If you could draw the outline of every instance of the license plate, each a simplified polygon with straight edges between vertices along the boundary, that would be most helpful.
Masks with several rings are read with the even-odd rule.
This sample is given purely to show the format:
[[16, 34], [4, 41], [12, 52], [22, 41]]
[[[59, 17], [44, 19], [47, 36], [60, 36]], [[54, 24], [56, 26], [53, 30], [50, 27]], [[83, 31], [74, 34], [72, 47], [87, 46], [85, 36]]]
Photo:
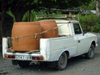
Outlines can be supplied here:
[[31, 57], [29, 56], [15, 56], [15, 59], [20, 60], [31, 60]]

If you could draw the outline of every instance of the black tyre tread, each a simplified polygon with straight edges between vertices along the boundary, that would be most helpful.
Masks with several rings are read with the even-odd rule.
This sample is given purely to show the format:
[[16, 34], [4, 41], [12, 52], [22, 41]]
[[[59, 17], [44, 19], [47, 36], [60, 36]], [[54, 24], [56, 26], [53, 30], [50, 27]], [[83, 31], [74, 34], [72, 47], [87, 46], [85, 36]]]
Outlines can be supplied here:
[[56, 66], [57, 71], [58, 70], [62, 70], [66, 69], [68, 61], [68, 54], [64, 52], [61, 54], [65, 53], [67, 57], [66, 60], [67, 58], [67, 62], [65, 67], [63, 68], [62, 69], [58, 63], [59, 63], [59, 61], [55, 62], [57, 63]]
[[[89, 50], [88, 53], [85, 54], [85, 56], [87, 59], [91, 59], [94, 58], [95, 54], [95, 52], [92, 58], [91, 56], [90, 58], [89, 54]], [[96, 48], [95, 47], [92, 43], [91, 46], [90, 48]], [[93, 50], [94, 53], [94, 49]]]

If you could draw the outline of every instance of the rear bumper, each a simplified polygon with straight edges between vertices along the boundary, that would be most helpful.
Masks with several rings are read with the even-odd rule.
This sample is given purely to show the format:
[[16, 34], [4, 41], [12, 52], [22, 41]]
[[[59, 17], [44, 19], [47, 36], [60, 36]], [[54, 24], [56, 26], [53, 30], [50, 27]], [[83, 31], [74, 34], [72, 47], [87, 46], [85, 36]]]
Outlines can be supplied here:
[[27, 53], [14, 53], [8, 52], [4, 54], [4, 58], [6, 59], [17, 60], [30, 61], [45, 61], [44, 57], [40, 54], [38, 53], [29, 54]]
[[2, 54], [4, 59], [18, 60], [23, 60], [28, 61], [26, 60], [31, 61], [48, 61], [46, 57], [45, 51], [43, 50], [42, 52], [40, 49], [40, 52], [27, 53], [15, 52], [7, 52], [9, 51], [8, 48], [8, 38], [7, 37], [3, 37], [2, 44]]

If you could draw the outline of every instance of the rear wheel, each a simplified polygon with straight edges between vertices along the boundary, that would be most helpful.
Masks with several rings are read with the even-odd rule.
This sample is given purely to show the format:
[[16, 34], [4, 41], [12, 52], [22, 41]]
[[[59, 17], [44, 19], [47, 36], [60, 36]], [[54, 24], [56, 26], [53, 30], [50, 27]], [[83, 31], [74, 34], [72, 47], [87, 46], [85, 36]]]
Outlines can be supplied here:
[[57, 68], [58, 70], [62, 70], [66, 68], [67, 67], [68, 57], [68, 56], [65, 52], [63, 53], [62, 54], [57, 62]]
[[84, 54], [86, 55], [86, 58], [90, 59], [94, 58], [95, 54], [94, 50], [95, 48], [93, 44], [92, 44], [90, 48], [89, 49], [88, 53]]
[[30, 61], [18, 61], [18, 66], [19, 64], [20, 68], [25, 68], [29, 66], [30, 65]]

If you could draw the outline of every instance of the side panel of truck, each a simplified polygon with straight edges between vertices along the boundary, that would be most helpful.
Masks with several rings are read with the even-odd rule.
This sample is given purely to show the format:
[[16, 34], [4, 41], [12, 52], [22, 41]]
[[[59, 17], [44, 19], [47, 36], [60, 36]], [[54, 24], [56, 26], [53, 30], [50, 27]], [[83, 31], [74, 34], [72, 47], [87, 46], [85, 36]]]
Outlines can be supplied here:
[[[68, 51], [70, 55], [68, 56], [72, 56], [76, 54], [77, 47], [77, 43], [74, 39], [73, 36], [65, 36], [67, 37], [63, 37], [48, 39], [48, 41], [49, 45], [47, 49], [46, 47], [48, 54], [47, 52], [48, 55], [46, 56], [50, 58], [47, 60], [52, 61], [57, 61], [62, 53], [65, 51]], [[44, 40], [46, 39], [41, 39]], [[49, 48], [49, 49], [48, 50], [48, 48]]]

